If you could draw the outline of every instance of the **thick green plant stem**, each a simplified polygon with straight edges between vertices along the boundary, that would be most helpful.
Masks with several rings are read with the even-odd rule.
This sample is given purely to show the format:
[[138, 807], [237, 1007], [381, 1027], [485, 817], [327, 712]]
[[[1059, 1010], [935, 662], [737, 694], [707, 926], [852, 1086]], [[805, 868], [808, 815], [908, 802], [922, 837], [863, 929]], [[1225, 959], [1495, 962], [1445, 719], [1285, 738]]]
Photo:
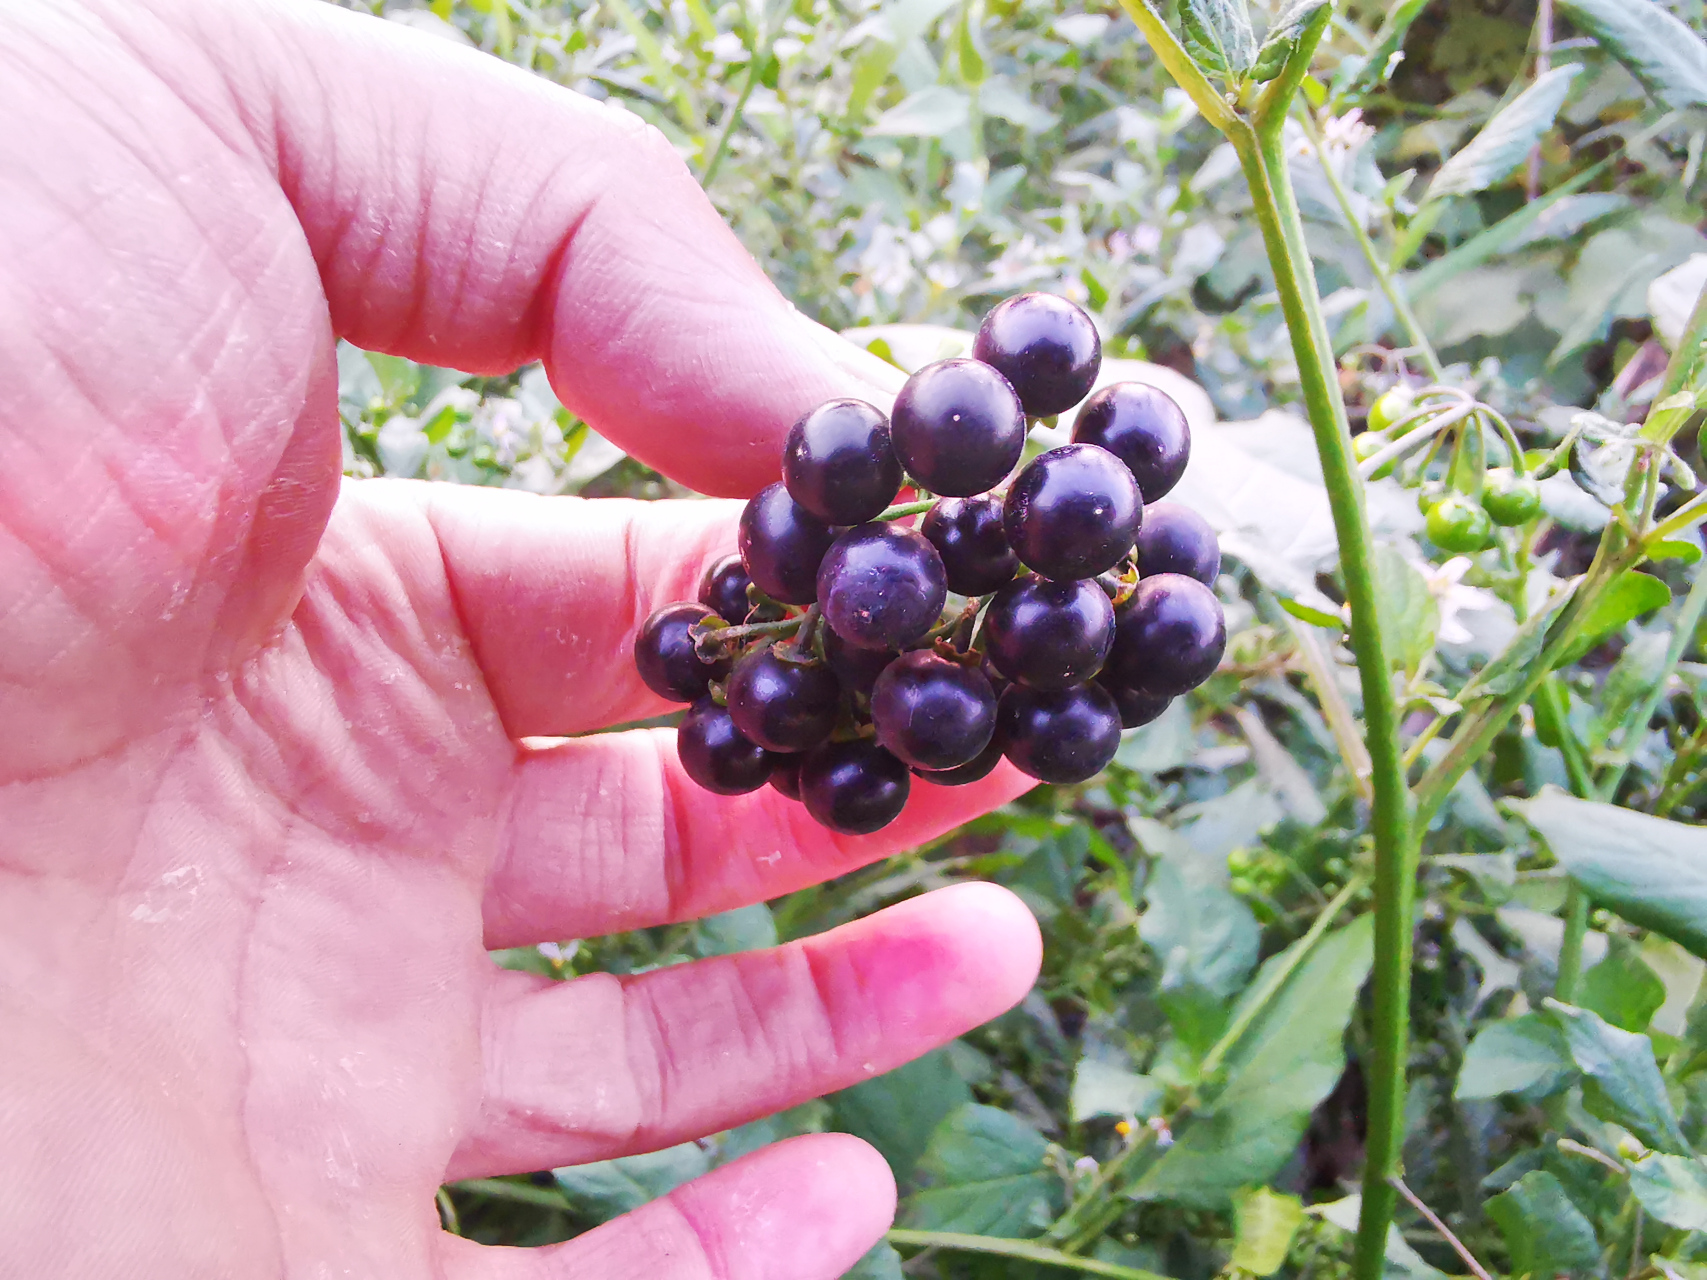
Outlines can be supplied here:
[[1557, 969], [1554, 996], [1560, 1003], [1575, 1004], [1582, 973], [1583, 946], [1588, 928], [1589, 900], [1574, 879], [1569, 881], [1565, 906], [1565, 925]]
[[934, 1248], [953, 1251], [981, 1253], [1018, 1259], [1118, 1280], [1169, 1280], [1169, 1278], [1150, 1271], [1078, 1256], [1023, 1240], [950, 1232], [901, 1229], [891, 1229], [886, 1238], [890, 1244], [905, 1247]]
[[[1583, 799], [1595, 799], [1591, 768], [1585, 751], [1568, 722], [1568, 696], [1557, 675], [1548, 675], [1537, 689], [1533, 701], [1538, 723], [1545, 722], [1558, 741], [1572, 793]], [[1572, 878], [1568, 883], [1564, 910], [1565, 924], [1557, 967], [1554, 995], [1561, 1002], [1574, 1004], [1582, 971], [1582, 952], [1587, 930], [1589, 901], [1579, 885]]]

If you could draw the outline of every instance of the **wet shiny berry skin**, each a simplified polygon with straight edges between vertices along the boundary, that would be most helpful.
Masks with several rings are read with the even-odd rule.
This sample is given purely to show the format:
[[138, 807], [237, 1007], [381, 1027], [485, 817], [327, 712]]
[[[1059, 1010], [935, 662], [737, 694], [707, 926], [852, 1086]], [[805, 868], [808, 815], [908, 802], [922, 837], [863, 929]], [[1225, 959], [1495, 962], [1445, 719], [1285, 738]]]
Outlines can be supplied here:
[[965, 596], [982, 596], [994, 591], [1012, 579], [1019, 570], [1018, 558], [1009, 546], [1002, 525], [1002, 502], [992, 496], [945, 498], [937, 502], [922, 519], [918, 530], [935, 546], [943, 562], [949, 590]]
[[912, 769], [913, 775], [935, 786], [961, 786], [976, 782], [989, 775], [1003, 759], [1004, 745], [999, 734], [993, 734], [989, 744], [973, 760], [953, 768], [941, 770]]
[[968, 496], [984, 493], [1005, 478], [1021, 458], [1028, 426], [1024, 411], [1011, 385], [989, 365], [971, 359], [949, 359], [929, 365], [912, 375], [897, 396], [891, 420], [893, 446], [907, 472], [932, 493], [948, 496]]
[[798, 753], [771, 755], [772, 765], [768, 781], [772, 788], [789, 799], [798, 801], [800, 797], [799, 782], [800, 767], [804, 757]]
[[774, 752], [799, 752], [823, 742], [835, 726], [840, 694], [839, 682], [827, 666], [788, 660], [776, 652], [776, 645], [749, 653], [737, 661], [725, 687], [728, 708], [737, 728], [749, 739]]
[[786, 439], [781, 463], [785, 486], [798, 504], [830, 524], [853, 525], [873, 519], [893, 501], [903, 481], [902, 469], [891, 443], [889, 420], [873, 406], [855, 398], [829, 401], [808, 412], [792, 426]]
[[1093, 444], [1070, 444], [1040, 454], [1017, 476], [1004, 502], [1004, 528], [1009, 542], [1023, 564], [1045, 577], [1061, 580], [1091, 578], [1117, 565], [1133, 546], [1142, 518], [1142, 499], [1132, 475], [1117, 457]]
[[729, 671], [727, 662], [706, 663], [697, 656], [689, 630], [693, 625], [714, 616], [710, 610], [696, 603], [682, 602], [662, 607], [647, 618], [634, 642], [634, 662], [642, 680], [653, 693], [674, 702], [693, 702], [705, 696], [711, 682]]
[[855, 647], [899, 650], [922, 638], [938, 621], [947, 593], [944, 566], [934, 547], [918, 532], [888, 523], [874, 523], [856, 527], [839, 537], [824, 556], [817, 576], [817, 598], [825, 619], [844, 641]]
[[1044, 418], [1072, 408], [1091, 391], [1101, 364], [1101, 343], [1092, 320], [1083, 310], [1066, 299], [1047, 293], [1034, 292], [1005, 299], [985, 315], [974, 342], [972, 356], [996, 368], [1013, 386], [1027, 415]]
[[1494, 537], [1494, 523], [1488, 512], [1465, 495], [1457, 493], [1449, 493], [1431, 507], [1426, 516], [1425, 526], [1428, 539], [1443, 551], [1458, 554], [1474, 553], [1490, 546]]
[[1036, 688], [1059, 689], [1088, 680], [1102, 667], [1114, 635], [1114, 609], [1107, 595], [1094, 580], [1061, 582], [1030, 576], [1009, 582], [991, 601], [982, 627], [985, 656], [1004, 676]]
[[1160, 499], [1175, 486], [1184, 472], [1190, 456], [1190, 426], [1178, 404], [1163, 391], [1142, 383], [1123, 381], [1100, 389], [1085, 402], [1074, 421], [1073, 441], [1098, 445], [1116, 455], [1131, 470], [1146, 503]]
[[1119, 711], [1105, 688], [1093, 682], [1058, 690], [1039, 690], [1016, 684], [1003, 693], [997, 712], [1006, 758], [1025, 773], [1046, 782], [1061, 784], [1081, 782], [1097, 774], [1111, 761], [1119, 745], [1121, 729]]
[[910, 788], [910, 774], [905, 764], [869, 738], [826, 743], [805, 754], [800, 771], [800, 798], [814, 819], [827, 828], [845, 834], [870, 834], [891, 822], [903, 810]]
[[1122, 728], [1128, 730], [1140, 727], [1157, 719], [1173, 701], [1169, 696], [1143, 693], [1110, 683], [1103, 677], [1099, 677], [1097, 683], [1101, 684], [1113, 699], [1119, 712]]
[[1135, 546], [1135, 558], [1141, 577], [1164, 573], [1179, 573], [1209, 585], [1213, 584], [1219, 571], [1220, 553], [1216, 532], [1198, 513], [1181, 504], [1163, 501], [1146, 506]]
[[1143, 693], [1166, 697], [1182, 694], [1202, 683], [1217, 667], [1226, 643], [1225, 621], [1219, 601], [1205, 584], [1179, 574], [1163, 574], [1141, 580], [1128, 603], [1117, 612], [1115, 640], [1103, 672], [1109, 681]]
[[768, 780], [772, 766], [772, 755], [741, 734], [727, 711], [708, 697], [696, 702], [677, 729], [678, 758], [685, 772], [700, 787], [720, 795], [738, 795], [758, 789]]
[[765, 594], [778, 601], [790, 604], [810, 604], [815, 597], [817, 568], [837, 533], [830, 525], [799, 506], [779, 481], [767, 487], [749, 501], [740, 518], [739, 533], [740, 557], [753, 583]]
[[744, 622], [750, 610], [747, 590], [750, 580], [739, 555], [731, 555], [718, 560], [708, 567], [701, 579], [697, 595], [698, 602], [716, 613], [733, 626]]
[[987, 747], [995, 727], [996, 695], [980, 671], [948, 660], [924, 649], [902, 655], [884, 670], [872, 693], [872, 720], [878, 742], [907, 765], [925, 769], [948, 769], [971, 762]]

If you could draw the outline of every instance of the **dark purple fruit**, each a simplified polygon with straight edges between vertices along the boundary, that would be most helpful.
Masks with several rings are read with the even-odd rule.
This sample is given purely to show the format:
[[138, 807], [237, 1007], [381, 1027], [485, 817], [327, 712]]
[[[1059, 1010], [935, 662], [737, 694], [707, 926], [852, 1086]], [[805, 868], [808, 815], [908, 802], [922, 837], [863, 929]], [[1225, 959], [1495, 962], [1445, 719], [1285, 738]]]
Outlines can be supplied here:
[[898, 656], [894, 650], [860, 648], [847, 643], [833, 628], [826, 625], [821, 631], [826, 661], [845, 690], [869, 696], [881, 672]]
[[887, 523], [873, 523], [856, 527], [837, 538], [824, 556], [817, 577], [817, 599], [826, 621], [850, 646], [897, 650], [916, 642], [938, 623], [947, 594], [944, 566], [934, 547], [919, 532]]
[[1114, 610], [1109, 598], [1095, 580], [1056, 582], [1033, 575], [1014, 580], [997, 592], [988, 608], [982, 628], [985, 656], [1003, 675], [1037, 688], [1059, 689], [1091, 679], [1104, 664], [1114, 633]]
[[1048, 417], [1073, 407], [1090, 392], [1101, 366], [1101, 342], [1090, 316], [1070, 301], [1048, 293], [1034, 292], [1007, 298], [985, 315], [973, 345], [973, 356], [995, 368], [1011, 383], [1028, 416]]
[[735, 725], [728, 711], [708, 697], [694, 703], [677, 729], [678, 756], [684, 770], [698, 786], [718, 794], [735, 795], [753, 791], [764, 785], [771, 773], [773, 757], [766, 750], [743, 735]]
[[817, 569], [838, 531], [794, 502], [781, 482], [767, 486], [749, 501], [740, 518], [739, 541], [741, 559], [752, 582], [765, 594], [778, 601], [790, 604], [810, 604], [815, 597]]
[[772, 755], [772, 765], [769, 782], [773, 789], [790, 799], [798, 801], [800, 797], [800, 769], [804, 756], [797, 753]]
[[726, 699], [736, 727], [751, 740], [773, 752], [799, 752], [816, 745], [828, 737], [836, 723], [840, 694], [839, 682], [826, 665], [791, 660], [778, 653], [775, 645], [748, 653], [736, 663], [726, 685]]
[[729, 555], [711, 564], [701, 579], [697, 597], [700, 603], [710, 609], [732, 625], [738, 625], [744, 622], [751, 608], [747, 593], [750, 579], [739, 555]]
[[973, 761], [989, 743], [995, 726], [996, 695], [983, 675], [977, 670], [943, 658], [925, 649], [905, 654], [890, 664], [876, 683], [871, 706], [872, 720], [878, 742], [907, 765], [925, 769], [948, 769]]
[[1120, 741], [1120, 714], [1113, 699], [1100, 684], [1086, 683], [1059, 690], [1039, 690], [1015, 683], [1000, 697], [998, 721], [1006, 758], [1022, 771], [1045, 782], [1060, 784], [1082, 782], [1100, 772], [1113, 758]]
[[1115, 639], [1103, 672], [1110, 681], [1136, 691], [1159, 696], [1176, 696], [1198, 686], [1214, 672], [1225, 649], [1226, 635], [1222, 607], [1213, 592], [1200, 581], [1177, 574], [1163, 574], [1141, 580], [1127, 604], [1117, 613]]
[[894, 447], [907, 472], [932, 493], [953, 496], [982, 494], [1004, 479], [1021, 458], [1027, 431], [1026, 415], [1011, 385], [990, 366], [976, 360], [960, 358], [936, 362], [911, 375], [897, 396], [890, 425]]
[[1040, 454], [1017, 477], [1004, 502], [1004, 527], [1009, 543], [1023, 564], [1045, 577], [1061, 580], [1091, 578], [1117, 565], [1132, 548], [1141, 524], [1143, 507], [1139, 489], [1128, 469], [1110, 452], [1090, 444], [1070, 444]]
[[808, 511], [831, 524], [852, 525], [872, 520], [894, 500], [903, 480], [902, 468], [892, 445], [888, 419], [875, 407], [857, 399], [838, 399], [822, 404], [799, 419], [788, 432], [782, 458], [784, 483], [793, 499]]
[[1141, 575], [1146, 577], [1164, 573], [1178, 573], [1212, 586], [1219, 571], [1220, 553], [1216, 533], [1206, 520], [1190, 508], [1171, 501], [1146, 505], [1135, 547], [1135, 558]]
[[647, 618], [634, 642], [635, 665], [644, 683], [658, 696], [677, 702], [693, 702], [705, 696], [712, 681], [727, 673], [728, 662], [707, 663], [698, 657], [689, 628], [714, 616], [710, 610], [697, 603], [681, 602], [663, 606]]
[[1097, 683], [1101, 684], [1113, 699], [1119, 711], [1122, 729], [1135, 729], [1156, 720], [1173, 701], [1170, 697], [1143, 693], [1107, 682], [1103, 677], [1099, 677]]
[[965, 596], [983, 596], [994, 591], [1013, 578], [1020, 568], [1018, 558], [1009, 546], [1002, 525], [1001, 500], [989, 496], [941, 499], [926, 513], [918, 529], [935, 546], [943, 562], [949, 590]]
[[902, 762], [871, 739], [824, 743], [804, 756], [800, 771], [800, 798], [817, 823], [842, 834], [869, 834], [887, 825], [903, 810], [910, 788], [910, 774]]
[[979, 755], [969, 762], [953, 768], [941, 770], [912, 769], [913, 775], [935, 786], [960, 786], [979, 781], [990, 774], [1002, 759], [1004, 745], [999, 734], [993, 734], [990, 742]]
[[1138, 483], [1145, 503], [1156, 501], [1172, 489], [1183, 474], [1190, 456], [1190, 427], [1178, 404], [1164, 392], [1143, 383], [1124, 382], [1101, 388], [1082, 406], [1075, 420], [1072, 437], [1076, 442], [1096, 444], [1110, 451], [1124, 462]]

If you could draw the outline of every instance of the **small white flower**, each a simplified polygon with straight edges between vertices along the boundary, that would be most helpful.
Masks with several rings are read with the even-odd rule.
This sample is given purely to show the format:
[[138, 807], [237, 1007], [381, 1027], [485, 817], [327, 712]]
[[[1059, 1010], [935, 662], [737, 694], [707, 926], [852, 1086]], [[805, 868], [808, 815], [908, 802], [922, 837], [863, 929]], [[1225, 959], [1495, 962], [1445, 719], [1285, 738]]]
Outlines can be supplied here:
[[1463, 585], [1462, 580], [1474, 562], [1468, 556], [1456, 556], [1433, 569], [1425, 564], [1421, 568], [1431, 594], [1436, 602], [1439, 618], [1437, 634], [1440, 643], [1456, 645], [1468, 643], [1474, 638], [1473, 633], [1458, 620], [1458, 615], [1465, 612], [1477, 612], [1498, 607], [1499, 601], [1496, 595], [1488, 589]]

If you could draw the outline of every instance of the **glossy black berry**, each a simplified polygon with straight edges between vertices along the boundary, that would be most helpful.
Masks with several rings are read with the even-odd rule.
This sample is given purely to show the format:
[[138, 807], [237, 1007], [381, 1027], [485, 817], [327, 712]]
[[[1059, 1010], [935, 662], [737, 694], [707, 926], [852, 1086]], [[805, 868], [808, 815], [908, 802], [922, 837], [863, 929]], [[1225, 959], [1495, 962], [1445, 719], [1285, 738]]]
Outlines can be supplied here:
[[821, 631], [826, 661], [845, 690], [869, 696], [880, 674], [898, 656], [894, 650], [855, 647], [847, 642], [831, 627], [825, 625]]
[[815, 598], [817, 569], [838, 531], [794, 502], [780, 481], [767, 487], [749, 501], [740, 518], [739, 541], [741, 559], [752, 582], [765, 594], [778, 601], [790, 604], [809, 604]]
[[913, 775], [933, 785], [950, 787], [967, 785], [981, 780], [990, 774], [1001, 761], [1004, 753], [1004, 744], [998, 732], [978, 756], [966, 763], [950, 769], [938, 770], [912, 769]]
[[771, 773], [773, 756], [743, 735], [735, 725], [728, 711], [708, 697], [696, 702], [686, 715], [677, 730], [678, 758], [689, 777], [702, 788], [723, 795], [734, 795], [753, 791], [764, 785]]
[[646, 686], [659, 696], [675, 702], [692, 702], [706, 695], [710, 683], [728, 672], [727, 662], [707, 663], [698, 657], [689, 631], [692, 626], [714, 616], [707, 608], [691, 601], [665, 605], [647, 618], [634, 642], [634, 659], [637, 670]]
[[1147, 577], [1162, 573], [1176, 573], [1191, 577], [1207, 585], [1213, 584], [1219, 571], [1220, 551], [1216, 533], [1206, 520], [1191, 508], [1171, 501], [1145, 505], [1142, 525], [1135, 544], [1135, 558], [1141, 575]]
[[1113, 699], [1119, 711], [1122, 729], [1134, 729], [1154, 721], [1165, 711], [1173, 699], [1167, 696], [1142, 693], [1116, 684], [1108, 683], [1105, 677], [1099, 677], [1097, 683], [1101, 684]]
[[1200, 581], [1177, 574], [1164, 574], [1140, 580], [1129, 602], [1117, 612], [1115, 639], [1104, 671], [1109, 680], [1136, 691], [1165, 697], [1181, 694], [1202, 683], [1216, 669], [1225, 648], [1226, 634], [1222, 609], [1213, 592]]
[[827, 743], [805, 754], [800, 771], [800, 798], [813, 818], [826, 828], [845, 834], [869, 834], [889, 824], [904, 808], [910, 788], [910, 776], [906, 765], [870, 738]]
[[1066, 299], [1047, 293], [1033, 292], [1009, 298], [996, 305], [983, 319], [973, 346], [973, 356], [997, 369], [1013, 387], [1029, 416], [1046, 417], [1062, 412], [1077, 404], [1091, 391], [1101, 364], [1101, 343], [1093, 322], [1083, 310]]
[[726, 685], [728, 708], [738, 729], [751, 740], [774, 752], [800, 752], [825, 740], [835, 726], [840, 694], [839, 682], [826, 665], [791, 660], [772, 646], [747, 654], [736, 663]]
[[873, 690], [871, 716], [878, 742], [907, 765], [927, 769], [947, 769], [971, 762], [987, 746], [995, 728], [996, 695], [980, 671], [943, 658], [925, 649], [903, 654], [886, 668]]
[[1092, 444], [1070, 444], [1040, 454], [1017, 476], [1004, 502], [1004, 528], [1009, 542], [1023, 564], [1045, 577], [1061, 580], [1091, 578], [1117, 565], [1133, 547], [1142, 519], [1142, 499], [1131, 474], [1116, 456]]
[[1190, 456], [1190, 427], [1182, 410], [1170, 396], [1156, 388], [1138, 382], [1122, 382], [1101, 388], [1083, 405], [1074, 421], [1073, 441], [1098, 445], [1112, 452], [1125, 463], [1136, 480], [1146, 503], [1158, 500], [1171, 490], [1183, 474]]
[[747, 592], [750, 579], [739, 555], [729, 555], [715, 562], [707, 568], [700, 582], [697, 598], [700, 603], [720, 616], [732, 625], [738, 625], [744, 622], [750, 610]]
[[1112, 760], [1120, 741], [1120, 714], [1111, 695], [1100, 685], [1093, 682], [1058, 690], [1040, 690], [1017, 684], [1010, 686], [1000, 699], [998, 717], [1006, 758], [1025, 773], [1046, 782], [1061, 784], [1081, 782], [1097, 774]]
[[871, 520], [893, 502], [904, 477], [892, 444], [888, 419], [874, 406], [853, 398], [826, 402], [803, 416], [790, 429], [784, 447], [782, 465], [785, 486], [798, 505], [831, 524], [851, 525]]
[[826, 621], [847, 644], [858, 647], [898, 650], [917, 641], [938, 622], [947, 591], [943, 564], [934, 547], [918, 532], [889, 523], [875, 523], [854, 527], [836, 540], [824, 556], [817, 576], [817, 598]]
[[984, 618], [983, 640], [986, 657], [1005, 676], [1040, 689], [1059, 689], [1088, 680], [1101, 668], [1113, 639], [1114, 610], [1108, 596], [1094, 580], [1057, 582], [1031, 575], [1011, 582], [994, 595]]
[[940, 499], [925, 515], [918, 529], [935, 546], [944, 564], [948, 589], [964, 596], [982, 596], [994, 591], [1015, 577], [1020, 562], [1008, 544], [1002, 524], [1001, 500], [988, 496]]
[[798, 801], [800, 797], [800, 785], [799, 778], [801, 764], [804, 758], [803, 754], [791, 753], [773, 755], [769, 782], [771, 787], [789, 799]]
[[1005, 478], [1022, 456], [1027, 429], [1026, 417], [1017, 395], [1007, 381], [989, 365], [970, 359], [948, 359], [924, 367], [910, 377], [897, 396], [891, 420], [893, 445], [906, 471], [932, 493], [951, 496], [967, 496], [984, 493]]

